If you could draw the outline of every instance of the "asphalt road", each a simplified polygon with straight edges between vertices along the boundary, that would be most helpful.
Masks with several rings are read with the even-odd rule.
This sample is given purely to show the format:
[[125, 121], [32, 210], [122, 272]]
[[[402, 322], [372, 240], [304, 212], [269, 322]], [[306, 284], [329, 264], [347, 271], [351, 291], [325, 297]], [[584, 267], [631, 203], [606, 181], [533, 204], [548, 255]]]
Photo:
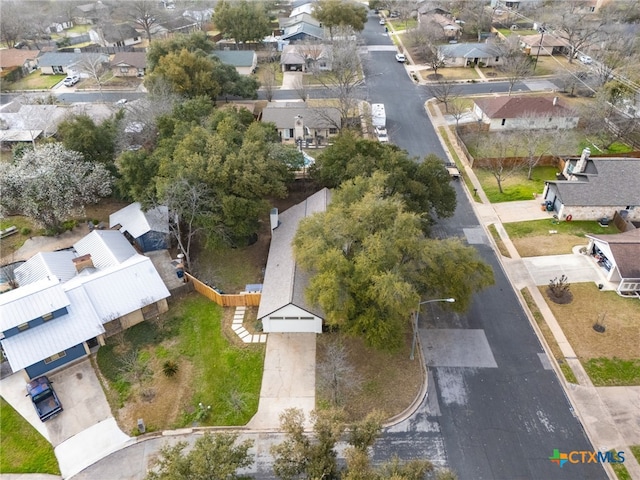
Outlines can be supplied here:
[[[602, 468], [595, 464], [570, 464], [562, 468], [548, 460], [556, 447], [562, 452], [577, 450], [593, 450], [579, 422], [574, 416], [564, 392], [485, 235], [460, 184], [456, 184], [458, 203], [454, 217], [439, 222], [433, 231], [437, 237], [462, 236], [476, 248], [481, 257], [494, 271], [495, 285], [477, 294], [469, 311], [461, 315], [443, 312], [436, 303], [423, 306], [419, 332], [431, 380], [427, 400], [411, 418], [387, 431], [375, 448], [375, 459], [378, 463], [396, 453], [402, 458], [426, 458], [438, 465], [449, 465], [461, 480], [500, 479], [586, 479], [607, 478]], [[370, 102], [385, 104], [391, 141], [419, 158], [431, 152], [445, 159], [443, 150], [424, 110], [424, 103], [429, 97], [428, 88], [414, 84], [401, 64], [396, 63], [393, 51], [380, 51], [372, 45], [391, 45], [389, 38], [380, 33], [377, 17], [371, 16], [364, 33], [369, 50], [365, 60], [367, 97]], [[508, 90], [507, 83], [491, 82], [460, 87], [462, 91], [484, 92]], [[526, 86], [519, 84], [515, 88], [525, 90]]]

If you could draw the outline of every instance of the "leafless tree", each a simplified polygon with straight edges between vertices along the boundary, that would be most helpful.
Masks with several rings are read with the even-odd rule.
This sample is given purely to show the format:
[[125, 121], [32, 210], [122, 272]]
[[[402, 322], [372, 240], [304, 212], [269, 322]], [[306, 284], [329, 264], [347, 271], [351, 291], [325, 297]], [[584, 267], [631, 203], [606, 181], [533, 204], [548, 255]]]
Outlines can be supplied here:
[[435, 22], [426, 22], [411, 30], [407, 34], [409, 44], [412, 48], [414, 54], [420, 62], [427, 64], [433, 71], [433, 76], [437, 79], [438, 73], [438, 69], [444, 67], [446, 58], [439, 47], [439, 43], [444, 39], [444, 32], [441, 26]]
[[477, 35], [478, 42], [482, 40], [482, 32], [490, 32], [493, 11], [489, 6], [489, 0], [456, 0], [451, 3], [451, 11], [455, 14], [464, 17], [465, 22], [465, 31], [469, 33], [473, 33]]
[[604, 90], [597, 93], [593, 101], [583, 105], [580, 111], [581, 123], [583, 130], [594, 145], [601, 150], [606, 150], [617, 141], [637, 136], [640, 132], [640, 119], [620, 111], [618, 107], [616, 100], [612, 98], [610, 93]]
[[329, 343], [325, 351], [324, 359], [319, 365], [318, 371], [320, 387], [330, 396], [331, 403], [334, 407], [338, 407], [342, 405], [349, 394], [359, 389], [360, 383], [353, 366], [349, 361], [347, 348], [344, 343], [339, 340], [336, 340]]
[[260, 75], [260, 81], [262, 86], [264, 90], [267, 101], [272, 101], [274, 93], [274, 91], [277, 87], [276, 74], [279, 68], [279, 64], [272, 62], [265, 65], [264, 68], [261, 68]]
[[16, 43], [26, 32], [25, 28], [27, 14], [21, 2], [11, 1], [3, 1], [1, 6], [0, 25], [0, 37], [5, 44], [7, 48], [12, 48]]
[[310, 89], [309, 87], [308, 78], [304, 74], [300, 74], [295, 78], [293, 83], [293, 87], [296, 93], [301, 100], [305, 102], [307, 101]]
[[19, 265], [15, 263], [13, 263], [0, 267], [0, 272], [11, 289], [14, 289], [19, 287], [15, 274], [15, 270]]
[[459, 98], [455, 98], [449, 102], [449, 113], [456, 121], [456, 129], [459, 124], [459, 120], [463, 117], [465, 113], [469, 112], [470, 108], [466, 106], [464, 101]]
[[531, 57], [523, 53], [518, 43], [518, 36], [512, 35], [503, 43], [498, 46], [498, 51], [503, 63], [497, 67], [504, 75], [507, 79], [509, 83], [508, 95], [511, 94], [515, 84], [525, 78], [531, 75], [533, 71], [533, 61]]
[[449, 105], [451, 101], [459, 96], [460, 92], [459, 86], [451, 80], [443, 79], [439, 79], [439, 80], [428, 85], [427, 89], [435, 99], [445, 105], [445, 111], [449, 113]]
[[159, 23], [162, 12], [159, 7], [159, 2], [156, 0], [135, 0], [126, 3], [126, 6], [129, 10], [129, 15], [138, 26], [142, 28], [145, 32], [150, 43], [152, 39], [152, 28]]
[[341, 119], [341, 125], [336, 127], [340, 129], [349, 124], [349, 119], [356, 114], [357, 106], [356, 90], [362, 83], [362, 67], [357, 50], [357, 44], [351, 40], [354, 31], [344, 28], [340, 28], [331, 45], [329, 56], [329, 62], [331, 66], [331, 70], [315, 74], [319, 83], [331, 93], [332, 98], [337, 99], [337, 106]]
[[499, 133], [491, 136], [490, 142], [488, 141], [478, 146], [478, 158], [483, 158], [483, 165], [492, 175], [495, 179], [500, 193], [503, 194], [503, 182], [508, 178], [512, 176], [522, 169], [523, 163], [519, 162], [515, 159], [517, 146], [512, 135], [505, 135]]
[[104, 81], [103, 76], [107, 69], [106, 59], [104, 55], [97, 53], [86, 53], [81, 58], [77, 65], [80, 72], [88, 75], [91, 79], [95, 81], [98, 86], [101, 97], [103, 97], [102, 89]]
[[596, 74], [599, 81], [600, 85], [604, 85], [614, 77], [614, 73], [630, 61], [634, 62], [632, 55], [638, 52], [639, 42], [631, 30], [630, 26], [622, 23], [616, 31], [610, 30], [600, 43], [600, 49], [592, 55], [596, 61], [593, 63], [593, 70]]
[[563, 0], [556, 3], [554, 21], [556, 28], [553, 33], [559, 38], [566, 40], [569, 45], [570, 52], [569, 61], [571, 63], [578, 52], [581, 51], [591, 43], [599, 39], [602, 32], [602, 27], [607, 21], [601, 16], [595, 16], [587, 10], [583, 9], [585, 3], [577, 0]]

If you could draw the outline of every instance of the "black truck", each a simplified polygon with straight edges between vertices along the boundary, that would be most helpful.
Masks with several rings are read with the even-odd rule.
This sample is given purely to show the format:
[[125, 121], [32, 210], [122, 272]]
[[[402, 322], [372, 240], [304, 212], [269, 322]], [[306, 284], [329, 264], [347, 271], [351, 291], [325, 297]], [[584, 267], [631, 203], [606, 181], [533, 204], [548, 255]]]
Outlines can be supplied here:
[[40, 376], [30, 381], [27, 385], [27, 394], [31, 399], [41, 421], [49, 420], [63, 411], [62, 405], [49, 380], [46, 376]]

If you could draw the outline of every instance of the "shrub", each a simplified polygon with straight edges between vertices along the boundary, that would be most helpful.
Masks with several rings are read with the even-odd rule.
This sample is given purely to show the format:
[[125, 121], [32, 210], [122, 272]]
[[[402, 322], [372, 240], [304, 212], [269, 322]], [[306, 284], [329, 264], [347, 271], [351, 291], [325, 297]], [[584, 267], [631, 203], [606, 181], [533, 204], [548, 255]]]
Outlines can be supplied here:
[[32, 231], [31, 229], [27, 227], [24, 227], [20, 229], [20, 233], [25, 236], [31, 235]]
[[169, 378], [174, 376], [178, 373], [179, 367], [178, 363], [172, 360], [168, 360], [163, 363], [163, 372], [165, 376]]

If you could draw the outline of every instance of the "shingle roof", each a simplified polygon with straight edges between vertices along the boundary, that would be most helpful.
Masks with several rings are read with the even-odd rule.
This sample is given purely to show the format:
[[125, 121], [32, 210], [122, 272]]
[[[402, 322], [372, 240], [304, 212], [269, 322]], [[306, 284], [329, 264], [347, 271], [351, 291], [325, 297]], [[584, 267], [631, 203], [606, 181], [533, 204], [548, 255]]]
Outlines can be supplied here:
[[[569, 42], [565, 40], [548, 33], [545, 33], [543, 39], [541, 34], [537, 34], [522, 36], [520, 38], [521, 43], [528, 46], [533, 47], [540, 47], [538, 46], [546, 47], [569, 46]], [[540, 43], [542, 40], [542, 44]]]
[[607, 235], [586, 235], [587, 237], [599, 240], [608, 244], [612, 253], [621, 276], [625, 279], [636, 279], [640, 278], [640, 227], [636, 229], [617, 234]]
[[303, 34], [309, 36], [314, 37], [321, 40], [324, 38], [324, 29], [304, 22], [300, 22], [284, 29], [284, 32], [281, 38], [284, 40], [288, 39], [296, 35]]
[[126, 40], [140, 37], [140, 35], [131, 25], [127, 24], [120, 24], [116, 25], [112, 24], [106, 24], [101, 27], [102, 33], [103, 38], [110, 43], [114, 43], [119, 42]]
[[140, 69], [145, 68], [147, 64], [146, 53], [140, 52], [117, 52], [114, 56], [110, 63], [113, 66], [123, 65], [132, 66]]
[[158, 206], [143, 213], [140, 202], [135, 202], [111, 214], [109, 217], [110, 228], [121, 225], [120, 231], [124, 233], [126, 231], [135, 239], [152, 230], [164, 233], [169, 233], [168, 214], [168, 208], [165, 206]]
[[486, 58], [500, 56], [499, 50], [495, 45], [488, 43], [459, 43], [455, 44], [448, 44], [439, 47], [442, 54], [448, 58]]
[[242, 51], [238, 50], [219, 50], [211, 53], [211, 54], [219, 59], [222, 63], [234, 66], [235, 67], [251, 67], [254, 63], [255, 51], [251, 50], [246, 50]]
[[257, 318], [260, 319], [287, 305], [292, 304], [322, 318], [324, 313], [319, 308], [308, 304], [305, 298], [305, 290], [310, 277], [308, 273], [297, 267], [292, 250], [292, 242], [302, 219], [315, 213], [325, 211], [330, 199], [330, 191], [326, 187], [300, 203], [279, 214], [279, 226], [272, 231], [272, 236], [266, 268], [260, 304], [258, 310]]
[[83, 55], [79, 53], [67, 52], [47, 52], [38, 58], [38, 64], [40, 67], [57, 66], [70, 66], [75, 64], [79, 62]]
[[303, 22], [320, 28], [321, 23], [311, 15], [307, 13], [302, 13], [291, 17], [279, 18], [279, 25], [281, 29], [294, 25], [298, 23]]
[[262, 122], [274, 122], [277, 128], [293, 128], [296, 116], [302, 116], [305, 127], [322, 129], [323, 128], [332, 128], [340, 123], [340, 113], [334, 108], [308, 107], [305, 102], [270, 102], [263, 111], [262, 116]]
[[26, 50], [11, 48], [9, 49], [0, 49], [0, 68], [7, 68], [19, 66], [23, 66], [28, 60], [36, 59], [41, 52], [38, 50]]
[[[640, 206], [640, 191], [638, 177], [640, 170], [640, 159], [632, 158], [614, 158], [610, 157], [598, 158], [591, 157], [587, 162], [586, 172], [595, 172], [591, 173], [576, 174], [577, 180], [553, 180], [547, 182], [556, 186], [558, 196], [563, 204], [567, 206], [587, 206], [618, 207], [624, 205]], [[576, 159], [569, 160], [575, 163]]]
[[[504, 96], [498, 97], [479, 98], [473, 102], [490, 118], [518, 118], [528, 114], [539, 116], [568, 117], [574, 117], [578, 115], [564, 103], [561, 99], [552, 96]], [[554, 103], [554, 98], [557, 98], [555, 106]]]

